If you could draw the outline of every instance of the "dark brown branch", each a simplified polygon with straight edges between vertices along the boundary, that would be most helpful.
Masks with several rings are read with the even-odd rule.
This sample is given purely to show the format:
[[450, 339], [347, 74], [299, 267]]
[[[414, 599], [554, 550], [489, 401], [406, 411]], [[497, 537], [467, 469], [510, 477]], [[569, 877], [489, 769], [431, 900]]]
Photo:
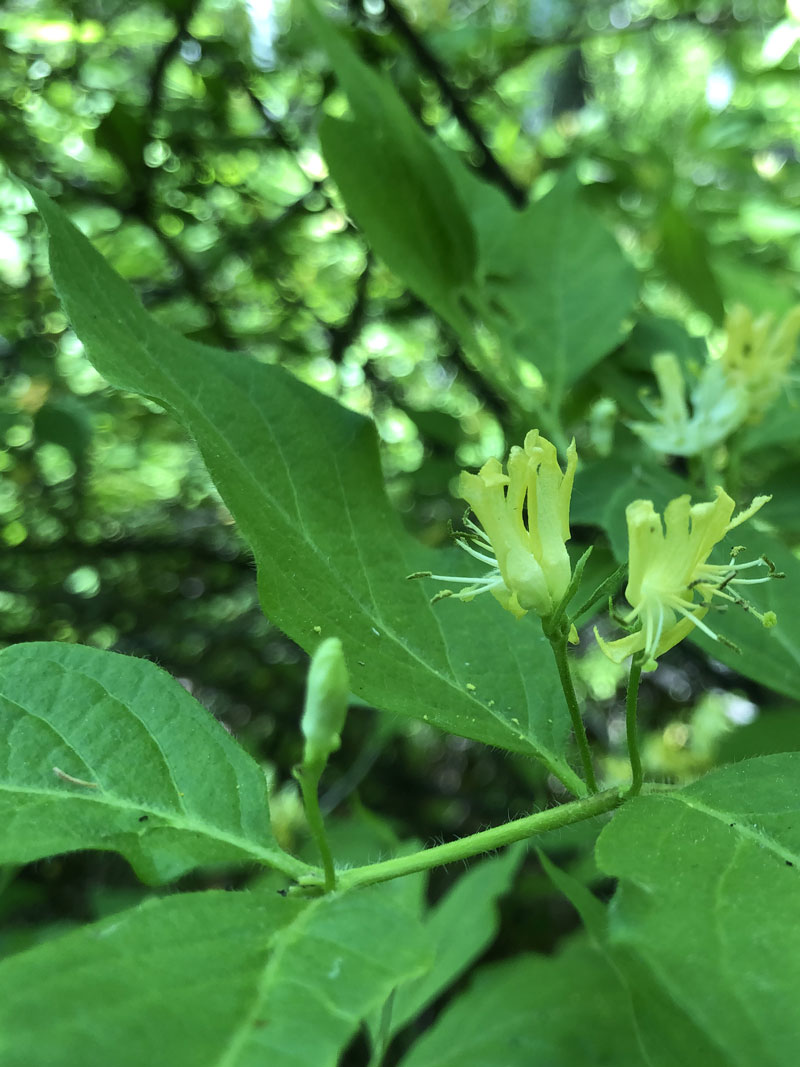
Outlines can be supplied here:
[[151, 128], [161, 108], [164, 89], [164, 81], [167, 67], [178, 52], [183, 38], [186, 34], [188, 25], [192, 18], [198, 5], [198, 0], [189, 0], [176, 16], [176, 30], [172, 37], [164, 44], [157, 56], [150, 79], [150, 91], [147, 109], [149, 124]]
[[419, 65], [434, 82], [461, 127], [468, 135], [482, 156], [482, 162], [478, 167], [488, 181], [500, 188], [516, 207], [524, 207], [527, 201], [526, 191], [519, 187], [498, 161], [487, 144], [485, 136], [469, 111], [464, 97], [451, 82], [439, 60], [391, 0], [384, 0], [384, 18], [388, 24], [408, 46]]

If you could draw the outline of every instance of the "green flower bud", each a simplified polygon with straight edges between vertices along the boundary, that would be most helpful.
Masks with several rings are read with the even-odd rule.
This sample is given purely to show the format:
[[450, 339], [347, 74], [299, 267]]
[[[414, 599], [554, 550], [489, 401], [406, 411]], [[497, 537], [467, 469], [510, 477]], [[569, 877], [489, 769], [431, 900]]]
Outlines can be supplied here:
[[312, 657], [308, 676], [306, 698], [301, 728], [305, 741], [303, 760], [305, 766], [324, 764], [330, 755], [340, 747], [340, 733], [344, 725], [348, 706], [349, 682], [341, 641], [332, 637], [322, 642]]

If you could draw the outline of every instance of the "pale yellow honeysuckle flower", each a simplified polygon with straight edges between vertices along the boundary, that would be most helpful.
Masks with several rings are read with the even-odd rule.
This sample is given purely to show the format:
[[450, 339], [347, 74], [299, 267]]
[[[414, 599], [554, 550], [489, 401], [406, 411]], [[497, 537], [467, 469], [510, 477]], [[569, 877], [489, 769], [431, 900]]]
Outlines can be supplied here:
[[466, 518], [467, 532], [456, 540], [460, 547], [491, 568], [480, 578], [422, 573], [410, 577], [428, 577], [440, 581], [465, 583], [459, 591], [443, 590], [435, 599], [451, 596], [467, 602], [484, 592], [489, 592], [518, 619], [531, 610], [543, 617], [550, 616], [565, 594], [571, 578], [571, 566], [565, 543], [570, 538], [569, 507], [577, 457], [574, 440], [568, 448], [566, 470], [562, 473], [555, 446], [533, 429], [526, 436], [523, 447], [513, 446], [509, 454], [506, 474], [497, 458], [488, 460], [477, 474], [461, 472], [458, 494], [467, 501], [481, 526]]
[[786, 382], [800, 334], [800, 305], [794, 308], [773, 328], [774, 317], [768, 313], [756, 319], [748, 308], [737, 304], [725, 318], [725, 346], [719, 358], [711, 358], [703, 365], [690, 391], [679, 361], [672, 353], [663, 353], [653, 357], [652, 366], [661, 397], [657, 402], [643, 396], [641, 400], [655, 421], [630, 423], [631, 429], [654, 450], [669, 455], [697, 455], [720, 444], [745, 423], [761, 420]]
[[800, 332], [800, 305], [794, 307], [774, 326], [774, 315], [767, 313], [755, 319], [751, 311], [743, 305], [736, 305], [726, 317], [726, 346], [720, 361], [728, 382], [745, 393], [748, 405], [748, 417], [750, 421], [758, 421], [775, 400], [788, 379], [788, 371], [794, 357]]
[[[639, 629], [628, 636], [611, 642], [604, 641], [595, 629], [595, 634], [602, 651], [617, 664], [634, 653], [645, 652], [645, 669], [655, 669], [657, 657], [671, 648], [697, 627], [715, 640], [720, 639], [703, 620], [714, 596], [742, 605], [768, 627], [776, 624], [774, 612], [760, 613], [736, 594], [732, 587], [763, 582], [777, 576], [771, 564], [764, 558], [741, 564], [734, 563], [740, 549], [734, 548], [728, 566], [707, 563], [711, 550], [730, 531], [753, 516], [771, 497], [756, 497], [750, 506], [732, 519], [734, 500], [718, 486], [715, 501], [692, 505], [688, 494], [672, 500], [664, 511], [664, 530], [660, 516], [650, 500], [636, 500], [626, 508], [629, 543], [629, 576], [625, 594], [632, 610], [623, 618], [626, 623], [639, 623]], [[755, 567], [767, 567], [770, 574], [761, 578], [740, 578], [739, 573]]]
[[687, 386], [683, 371], [677, 358], [672, 353], [663, 353], [654, 357], [651, 365], [659, 388], [660, 403], [643, 396], [641, 401], [653, 417], [654, 422], [631, 422], [629, 427], [653, 450], [670, 455], [690, 456], [699, 454], [720, 444], [747, 419], [749, 409], [746, 394], [742, 389], [730, 386], [718, 361], [707, 364], [690, 395], [691, 408], [687, 400]]

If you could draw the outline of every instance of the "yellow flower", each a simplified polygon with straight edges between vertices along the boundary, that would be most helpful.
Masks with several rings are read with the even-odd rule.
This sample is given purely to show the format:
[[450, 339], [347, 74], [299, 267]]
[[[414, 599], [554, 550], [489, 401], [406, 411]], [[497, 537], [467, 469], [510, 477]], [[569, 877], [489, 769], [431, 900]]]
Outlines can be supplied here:
[[451, 595], [467, 602], [483, 592], [491, 592], [504, 607], [519, 618], [531, 610], [544, 617], [550, 616], [567, 590], [571, 576], [571, 566], [565, 543], [569, 538], [569, 507], [577, 457], [574, 441], [568, 446], [566, 471], [562, 473], [554, 445], [533, 429], [526, 436], [523, 449], [515, 445], [509, 454], [506, 474], [498, 459], [490, 459], [477, 474], [462, 472], [459, 484], [460, 496], [468, 501], [483, 529], [467, 518], [465, 522], [468, 532], [456, 540], [461, 548], [491, 568], [480, 578], [434, 575], [427, 572], [410, 576], [465, 583], [465, 587], [457, 591], [443, 590], [434, 600]]
[[[615, 662], [621, 662], [628, 656], [641, 651], [645, 653], [645, 669], [654, 669], [656, 658], [678, 643], [696, 626], [716, 641], [720, 638], [702, 621], [714, 596], [745, 607], [768, 627], [776, 624], [774, 612], [759, 613], [731, 589], [738, 585], [759, 583], [778, 576], [769, 562], [764, 558], [741, 564], [734, 563], [740, 549], [734, 548], [728, 566], [707, 563], [711, 550], [727, 533], [751, 517], [769, 500], [769, 496], [758, 496], [748, 508], [731, 520], [735, 502], [718, 486], [715, 501], [691, 506], [688, 494], [669, 502], [664, 514], [666, 534], [651, 501], [637, 500], [626, 508], [629, 543], [629, 577], [625, 594], [632, 609], [624, 619], [626, 623], [639, 623], [639, 629], [628, 636], [611, 642], [604, 641], [594, 629], [600, 648]], [[770, 574], [761, 578], [739, 578], [742, 571], [761, 566], [767, 567]]]
[[800, 305], [794, 306], [773, 329], [774, 315], [767, 313], [754, 320], [751, 310], [741, 305], [736, 305], [726, 317], [727, 344], [720, 361], [726, 377], [733, 387], [741, 389], [747, 397], [749, 418], [753, 422], [759, 420], [777, 397], [788, 376], [788, 369], [794, 357], [800, 330]]
[[687, 387], [683, 372], [677, 359], [672, 353], [663, 353], [653, 357], [652, 368], [660, 391], [660, 402], [655, 402], [642, 395], [641, 400], [655, 421], [630, 423], [630, 428], [655, 451], [670, 455], [690, 456], [699, 454], [721, 443], [747, 419], [749, 408], [745, 391], [727, 382], [719, 361], [706, 364], [700, 377], [691, 393], [691, 411], [687, 398]]
[[800, 305], [794, 308], [773, 329], [773, 315], [766, 314], [754, 320], [751, 310], [737, 304], [727, 316], [725, 348], [720, 357], [708, 360], [701, 369], [689, 394], [691, 403], [687, 402], [687, 384], [679, 362], [673, 354], [665, 353], [653, 357], [652, 366], [659, 390], [661, 401], [641, 400], [655, 421], [630, 423], [631, 429], [654, 450], [671, 455], [696, 455], [721, 443], [744, 423], [758, 421], [775, 400], [786, 381], [800, 334]]

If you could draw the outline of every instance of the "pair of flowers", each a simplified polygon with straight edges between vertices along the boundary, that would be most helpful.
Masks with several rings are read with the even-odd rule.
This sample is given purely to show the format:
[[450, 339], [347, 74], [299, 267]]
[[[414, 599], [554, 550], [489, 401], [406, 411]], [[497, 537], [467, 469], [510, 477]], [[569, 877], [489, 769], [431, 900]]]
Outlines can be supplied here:
[[[468, 502], [480, 525], [466, 518], [467, 531], [457, 540], [461, 548], [490, 568], [481, 578], [426, 574], [416, 576], [465, 584], [457, 591], [446, 589], [434, 599], [451, 596], [466, 602], [487, 591], [518, 618], [533, 610], [546, 621], [561, 607], [573, 574], [565, 543], [570, 538], [569, 509], [577, 458], [574, 442], [568, 448], [566, 470], [562, 472], [554, 445], [534, 430], [527, 434], [523, 447], [512, 447], [505, 472], [498, 459], [490, 459], [477, 474], [461, 473], [458, 493]], [[766, 627], [776, 624], [774, 612], [758, 613], [733, 590], [736, 586], [764, 582], [775, 573], [765, 558], [737, 564], [738, 548], [734, 548], [727, 566], [708, 563], [713, 548], [726, 534], [754, 515], [771, 497], [761, 496], [734, 518], [734, 500], [719, 487], [714, 501], [691, 505], [689, 495], [673, 499], [665, 509], [663, 522], [650, 500], [636, 500], [626, 508], [629, 543], [629, 576], [625, 594], [632, 611], [622, 621], [637, 628], [627, 636], [607, 643], [594, 630], [603, 651], [616, 662], [643, 652], [645, 669], [653, 669], [657, 658], [685, 637], [696, 626], [714, 639], [718, 638], [703, 620], [714, 597], [745, 605]], [[744, 572], [764, 566], [770, 572], [762, 578], [739, 577]]]

